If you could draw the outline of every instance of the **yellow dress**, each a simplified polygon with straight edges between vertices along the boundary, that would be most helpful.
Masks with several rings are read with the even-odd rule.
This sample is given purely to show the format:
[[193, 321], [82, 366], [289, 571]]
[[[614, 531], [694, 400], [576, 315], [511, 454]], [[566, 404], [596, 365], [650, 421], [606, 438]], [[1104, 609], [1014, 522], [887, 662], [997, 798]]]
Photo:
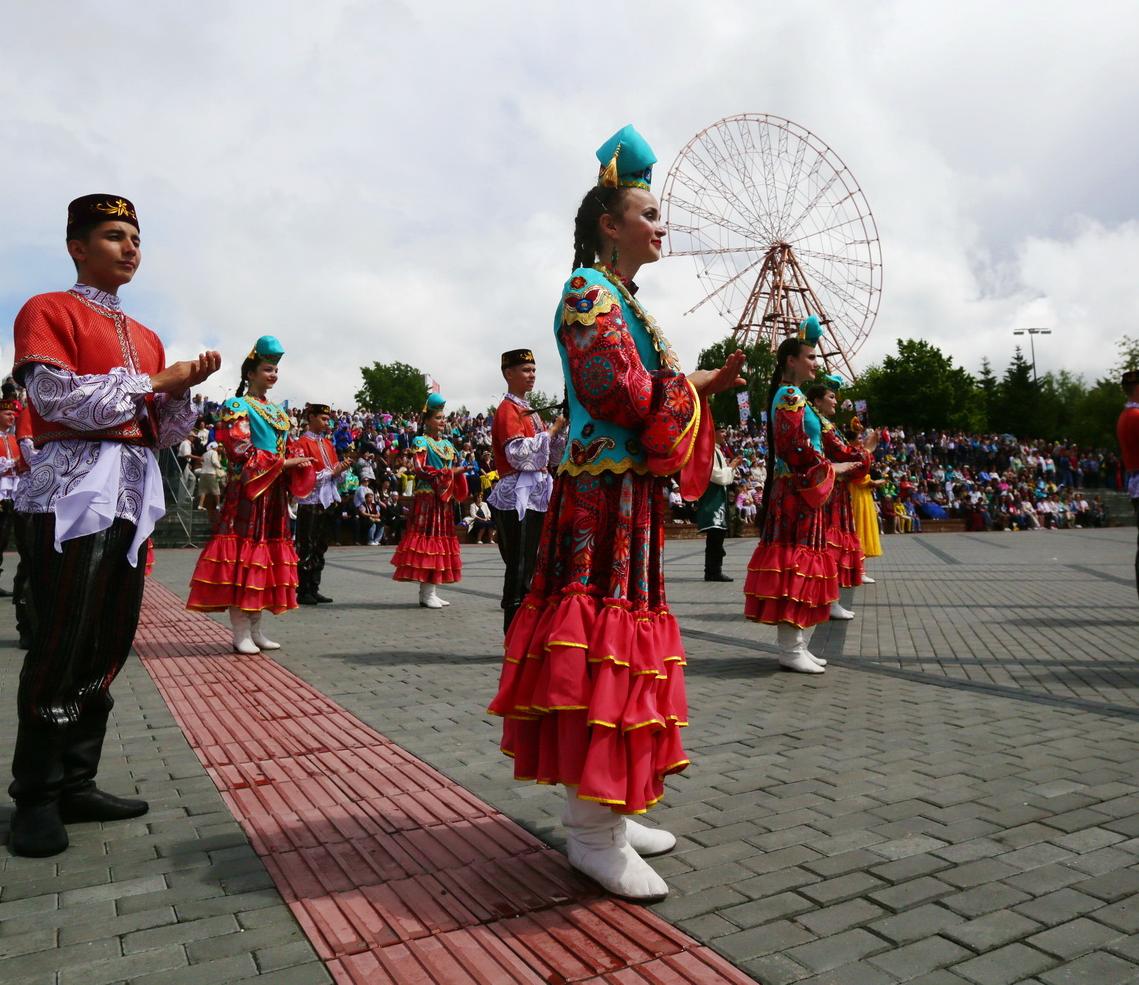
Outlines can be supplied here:
[[877, 514], [870, 485], [871, 480], [867, 475], [862, 478], [849, 483], [855, 527], [861, 543], [865, 557], [876, 557], [882, 555]]

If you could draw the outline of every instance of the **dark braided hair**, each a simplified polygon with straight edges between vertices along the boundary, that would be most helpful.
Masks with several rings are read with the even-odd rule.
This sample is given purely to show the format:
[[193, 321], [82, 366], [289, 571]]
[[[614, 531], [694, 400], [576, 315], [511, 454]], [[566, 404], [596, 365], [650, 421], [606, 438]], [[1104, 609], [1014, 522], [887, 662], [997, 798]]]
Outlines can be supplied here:
[[625, 187], [612, 187], [596, 186], [588, 191], [582, 201], [575, 219], [574, 236], [574, 252], [573, 269], [592, 266], [601, 256], [603, 245], [598, 225], [601, 216], [618, 212], [626, 191]]
[[773, 486], [775, 479], [774, 421], [772, 407], [776, 393], [782, 387], [787, 360], [799, 356], [802, 348], [809, 344], [795, 336], [784, 340], [776, 351], [775, 367], [770, 382], [767, 398], [766, 410], [768, 415], [767, 444], [765, 459], [767, 473], [760, 507], [757, 518], [757, 524], [762, 539]]
[[245, 394], [248, 383], [248, 377], [260, 364], [263, 360], [259, 357], [254, 355], [246, 358], [242, 363], [240, 372], [241, 379], [235, 394], [238, 398]]

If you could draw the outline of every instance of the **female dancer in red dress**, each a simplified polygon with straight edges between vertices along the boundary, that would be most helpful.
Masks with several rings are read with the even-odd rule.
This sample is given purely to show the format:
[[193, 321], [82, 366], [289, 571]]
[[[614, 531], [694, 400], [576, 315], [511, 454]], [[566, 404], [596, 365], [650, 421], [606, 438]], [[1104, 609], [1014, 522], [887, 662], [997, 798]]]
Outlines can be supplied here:
[[737, 385], [744, 354], [736, 352], [722, 370], [681, 374], [672, 348], [635, 296], [634, 274], [659, 258], [664, 229], [657, 201], [648, 190], [654, 155], [637, 132], [627, 126], [597, 151], [602, 167], [599, 183], [585, 196], [576, 219], [574, 268], [558, 303], [553, 325], [566, 380], [569, 421], [567, 448], [550, 499], [531, 590], [508, 629], [499, 690], [489, 710], [504, 717], [502, 750], [514, 759], [515, 778], [566, 786], [565, 823], [569, 862], [615, 894], [640, 900], [663, 899], [669, 887], [641, 857], [669, 850], [676, 842], [670, 833], [636, 824], [623, 815], [644, 813], [663, 797], [664, 777], [688, 765], [678, 730], [687, 723], [683, 673], [685, 658], [676, 621], [667, 608], [662, 570], [667, 477], [679, 472], [687, 498], [698, 499], [710, 475], [714, 436], [704, 396]]
[[813, 315], [800, 326], [799, 336], [785, 340], [777, 350], [775, 371], [771, 382], [767, 448], [767, 479], [760, 515], [761, 536], [749, 565], [745, 588], [745, 615], [750, 620], [776, 625], [782, 668], [805, 673], [823, 673], [826, 661], [810, 653], [804, 641], [802, 630], [829, 619], [831, 604], [839, 599], [837, 560], [827, 547], [827, 504], [836, 476], [856, 468], [849, 462], [832, 465], [822, 451], [820, 418], [809, 407], [799, 387], [815, 375], [817, 355], [815, 349], [823, 330]]
[[413, 505], [407, 528], [391, 560], [395, 567], [394, 580], [419, 582], [419, 603], [421, 607], [436, 609], [451, 604], [438, 595], [437, 585], [458, 582], [461, 578], [460, 546], [455, 531], [455, 504], [467, 497], [467, 484], [464, 470], [457, 465], [458, 454], [451, 442], [441, 436], [446, 427], [445, 400], [441, 395], [432, 392], [428, 397], [423, 416], [423, 434], [415, 438], [412, 444], [415, 477]]
[[[837, 410], [838, 393], [844, 381], [836, 374], [828, 374], [822, 383], [810, 385], [806, 395], [810, 406], [821, 420], [823, 452], [830, 462], [854, 462], [855, 469], [838, 477], [827, 503], [827, 543], [836, 558], [839, 588], [855, 588], [863, 583], [864, 552], [855, 527], [850, 484], [868, 475], [872, 452], [876, 446], [878, 434], [876, 430], [869, 431], [864, 443], [849, 444], [841, 430], [832, 422]], [[830, 618], [844, 620], [853, 619], [853, 613], [836, 600], [831, 607]]]
[[277, 364], [284, 353], [276, 337], [262, 336], [242, 365], [242, 381], [235, 397], [223, 402], [216, 434], [228, 457], [229, 477], [217, 527], [197, 563], [186, 608], [201, 611], [229, 611], [237, 652], [249, 654], [280, 648], [261, 629], [262, 612], [267, 609], [277, 614], [296, 607], [297, 556], [288, 523], [288, 494], [303, 497], [312, 490], [316, 478], [311, 458], [287, 456], [291, 420], [285, 411], [266, 400], [266, 392], [277, 382]]

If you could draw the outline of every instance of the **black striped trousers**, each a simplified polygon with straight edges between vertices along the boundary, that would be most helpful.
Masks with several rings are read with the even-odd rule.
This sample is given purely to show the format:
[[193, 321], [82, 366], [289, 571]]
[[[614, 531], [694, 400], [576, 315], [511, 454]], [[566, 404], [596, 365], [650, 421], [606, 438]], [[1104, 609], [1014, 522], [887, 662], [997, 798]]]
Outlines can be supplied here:
[[21, 552], [27, 563], [27, 601], [32, 613], [32, 642], [21, 671], [17, 699], [20, 722], [33, 725], [65, 726], [75, 724], [86, 714], [105, 717], [114, 703], [108, 690], [129, 656], [139, 616], [145, 579], [145, 546], [137, 568], [130, 565], [125, 556], [135, 533], [135, 524], [117, 518], [108, 530], [63, 542], [61, 553], [54, 548], [55, 516], [46, 513], [29, 515], [17, 528]]

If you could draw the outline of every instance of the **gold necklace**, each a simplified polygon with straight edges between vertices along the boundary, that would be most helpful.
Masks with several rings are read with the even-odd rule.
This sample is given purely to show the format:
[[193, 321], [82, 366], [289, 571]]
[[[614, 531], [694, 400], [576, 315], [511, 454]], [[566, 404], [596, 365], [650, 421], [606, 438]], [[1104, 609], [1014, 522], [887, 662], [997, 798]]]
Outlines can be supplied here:
[[624, 301], [642, 322], [651, 339], [664, 367], [672, 370], [677, 373], [681, 372], [679, 361], [674, 352], [669, 341], [651, 314], [646, 311], [616, 273], [602, 263], [594, 266], [619, 292]]
[[275, 431], [288, 431], [290, 427], [288, 415], [277, 405], [268, 403], [264, 397], [258, 397], [251, 394], [246, 394], [246, 405], [270, 425]]

